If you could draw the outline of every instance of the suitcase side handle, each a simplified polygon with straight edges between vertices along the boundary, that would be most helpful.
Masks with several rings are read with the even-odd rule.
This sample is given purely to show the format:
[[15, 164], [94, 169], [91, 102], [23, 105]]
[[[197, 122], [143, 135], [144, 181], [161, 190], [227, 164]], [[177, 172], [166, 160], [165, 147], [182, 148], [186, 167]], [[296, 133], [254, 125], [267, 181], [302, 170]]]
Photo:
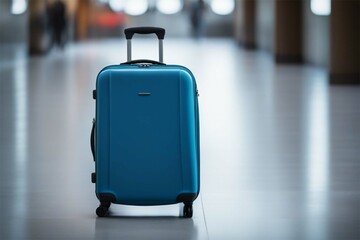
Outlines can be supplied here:
[[134, 27], [132, 28], [128, 28], [124, 30], [125, 35], [127, 40], [127, 62], [130, 62], [132, 57], [131, 44], [131, 40], [132, 38], [135, 33], [140, 34], [152, 34], [152, 33], [156, 34], [159, 40], [159, 62], [163, 64], [163, 41], [165, 34], [165, 29], [157, 27]]
[[94, 118], [92, 127], [91, 132], [90, 141], [91, 151], [93, 156], [94, 162], [95, 160], [95, 120]]
[[131, 27], [133, 28], [128, 28], [124, 30], [125, 35], [127, 40], [131, 40], [133, 36], [135, 33], [140, 34], [156, 34], [159, 40], [163, 40], [165, 35], [165, 29], [157, 27]]

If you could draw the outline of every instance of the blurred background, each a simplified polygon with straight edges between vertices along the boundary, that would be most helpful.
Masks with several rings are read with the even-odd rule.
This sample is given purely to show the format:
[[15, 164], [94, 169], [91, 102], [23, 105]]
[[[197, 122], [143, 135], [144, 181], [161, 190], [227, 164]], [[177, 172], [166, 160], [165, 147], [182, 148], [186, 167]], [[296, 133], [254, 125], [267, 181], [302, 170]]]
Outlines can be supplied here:
[[[129, 26], [140, 26], [147, 25], [164, 27], [167, 31], [167, 37], [188, 37], [194, 35], [194, 28], [199, 29], [199, 34], [206, 36], [216, 36], [229, 37], [233, 36], [233, 19], [235, 7], [235, 1], [231, 0], [219, 1], [220, 0], [210, 2], [193, 0], [134, 0], [130, 1], [124, 0], [65, 0], [61, 1], [65, 7], [66, 27], [66, 41], [70, 42], [94, 39], [116, 37], [123, 37], [123, 29]], [[1, 13], [0, 26], [2, 30], [1, 41], [2, 45], [16, 42], [26, 45], [30, 54], [45, 54], [51, 47], [51, 36], [53, 29], [53, 24], [51, 11], [51, 7], [58, 4], [56, 0], [11, 0], [9, 1], [1, 1]]]
[[[259, 239], [360, 240], [360, 0], [62, 0], [0, 0], [0, 239], [221, 239]], [[194, 73], [199, 91], [201, 146], [201, 192], [194, 204], [194, 217], [188, 220], [179, 218], [179, 206], [153, 207], [111, 206], [110, 218], [96, 218], [95, 211], [98, 203], [90, 177], [95, 168], [90, 149], [89, 136], [96, 108], [92, 96], [97, 74], [105, 66], [126, 61], [126, 44], [123, 29], [132, 26], [158, 26], [167, 29], [164, 44], [164, 62], [184, 65]], [[157, 58], [157, 44], [155, 36], [136, 36], [133, 41], [134, 58]]]
[[[167, 31], [167, 37], [225, 37], [234, 39], [241, 46], [247, 49], [258, 49], [266, 51], [273, 55], [275, 61], [281, 63], [304, 63], [327, 68], [329, 72], [329, 82], [336, 84], [359, 83], [360, 56], [359, 37], [359, 2], [355, 0], [346, 1], [328, 0], [295, 0], [289, 1], [275, 0], [132, 0], [63, 0], [64, 10], [64, 29], [60, 29], [64, 44], [94, 39], [115, 38], [123, 38], [122, 31], [125, 27], [147, 25], [164, 27]], [[60, 17], [56, 16], [56, 11], [51, 11], [53, 5], [56, 5], [57, 0], [2, 0], [0, 8], [0, 41], [1, 45], [0, 60], [2, 64], [21, 55], [46, 54], [54, 44], [54, 25]]]

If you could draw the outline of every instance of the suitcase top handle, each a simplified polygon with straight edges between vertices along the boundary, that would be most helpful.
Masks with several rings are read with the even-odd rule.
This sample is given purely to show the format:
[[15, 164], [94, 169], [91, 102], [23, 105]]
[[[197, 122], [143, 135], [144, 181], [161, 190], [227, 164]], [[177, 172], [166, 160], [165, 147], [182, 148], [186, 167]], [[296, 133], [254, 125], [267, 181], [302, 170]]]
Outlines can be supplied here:
[[156, 34], [159, 40], [163, 40], [165, 35], [165, 29], [157, 27], [134, 27], [132, 28], [128, 28], [124, 30], [125, 35], [127, 40], [131, 40], [134, 34], [154, 34], [152, 33]]
[[125, 35], [127, 40], [127, 62], [129, 62], [132, 60], [131, 41], [132, 38], [135, 33], [140, 34], [152, 34], [152, 33], [156, 34], [159, 40], [159, 62], [163, 64], [163, 41], [165, 34], [165, 29], [157, 27], [135, 27], [131, 28], [128, 28], [124, 30]]

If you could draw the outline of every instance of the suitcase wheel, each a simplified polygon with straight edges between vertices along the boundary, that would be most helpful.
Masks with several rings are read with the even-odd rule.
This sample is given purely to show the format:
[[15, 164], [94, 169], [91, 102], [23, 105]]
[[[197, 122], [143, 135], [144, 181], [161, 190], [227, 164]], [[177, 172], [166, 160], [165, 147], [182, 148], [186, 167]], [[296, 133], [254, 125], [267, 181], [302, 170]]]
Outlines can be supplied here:
[[191, 218], [193, 215], [193, 209], [192, 205], [184, 205], [183, 212], [183, 217], [186, 218]]
[[98, 217], [104, 217], [108, 214], [108, 210], [110, 206], [110, 203], [101, 203], [99, 207], [96, 209], [96, 213]]

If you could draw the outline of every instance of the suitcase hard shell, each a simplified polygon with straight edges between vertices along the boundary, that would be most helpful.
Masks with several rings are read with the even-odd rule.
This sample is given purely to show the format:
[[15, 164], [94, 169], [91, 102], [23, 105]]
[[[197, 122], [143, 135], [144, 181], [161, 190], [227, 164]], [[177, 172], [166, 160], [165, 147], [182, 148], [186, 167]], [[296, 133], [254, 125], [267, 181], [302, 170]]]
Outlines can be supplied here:
[[124, 64], [105, 67], [98, 75], [96, 83], [96, 118], [93, 136], [94, 142], [96, 172], [92, 179], [96, 184], [96, 194], [101, 203], [97, 211], [98, 216], [105, 216], [111, 203], [134, 205], [155, 205], [172, 204], [181, 202], [185, 203], [184, 212], [184, 217], [192, 217], [192, 204], [199, 192], [200, 155], [199, 150], [199, 120], [196, 81], [190, 70], [182, 66], [159, 64], [149, 64], [147, 59], [135, 62], [145, 62], [145, 64]]

